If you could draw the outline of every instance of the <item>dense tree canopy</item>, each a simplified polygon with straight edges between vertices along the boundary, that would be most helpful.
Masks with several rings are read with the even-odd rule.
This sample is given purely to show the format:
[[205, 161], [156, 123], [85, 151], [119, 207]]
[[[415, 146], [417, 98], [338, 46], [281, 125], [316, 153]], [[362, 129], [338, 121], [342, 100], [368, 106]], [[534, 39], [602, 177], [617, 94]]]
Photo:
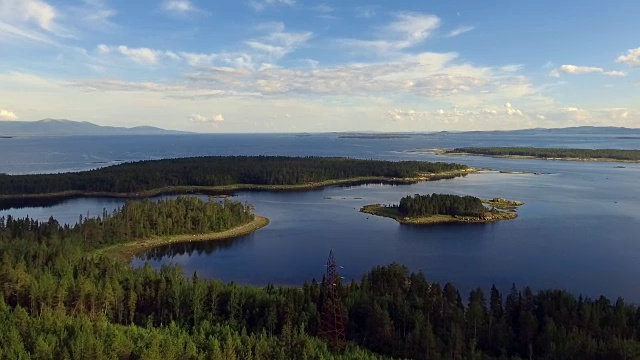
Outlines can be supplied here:
[[0, 195], [57, 193], [66, 191], [130, 193], [177, 186], [216, 186], [240, 184], [269, 185], [298, 185], [331, 180], [339, 180], [365, 177], [412, 178], [422, 174], [431, 174], [468, 169], [465, 165], [438, 162], [410, 161], [397, 162], [374, 160], [362, 160], [342, 158], [253, 156], [254, 157], [239, 156], [225, 157], [215, 156], [145, 161], [121, 164], [94, 170], [70, 173], [29, 175], [12, 175], [0, 174]]
[[462, 196], [447, 194], [434, 194], [428, 195], [421, 195], [417, 194], [413, 196], [407, 196], [401, 199], [398, 208], [399, 212], [404, 216], [412, 217], [416, 217], [438, 215], [465, 216], [479, 216], [487, 211], [483, 204], [481, 199], [471, 196]]
[[513, 147], [464, 147], [455, 149], [451, 152], [456, 153], [462, 152], [465, 153], [495, 156], [531, 156], [541, 158], [568, 158], [595, 159], [604, 158], [609, 159], [633, 161], [640, 161], [640, 150], [601, 149], [571, 149], [549, 148]]
[[[429, 283], [422, 273], [409, 273], [406, 267], [396, 264], [374, 268], [358, 282], [337, 284], [345, 310], [347, 335], [350, 345], [344, 354], [338, 354], [315, 338], [324, 291], [315, 280], [300, 288], [272, 287], [257, 288], [201, 279], [195, 274], [186, 278], [180, 268], [171, 266], [155, 271], [149, 265], [137, 269], [110, 259], [88, 254], [105, 241], [92, 239], [99, 233], [88, 230], [111, 221], [125, 225], [140, 209], [148, 209], [150, 213], [168, 213], [171, 207], [189, 208], [192, 200], [176, 200], [155, 206], [147, 203], [133, 204], [101, 219], [83, 219], [77, 226], [61, 226], [53, 219], [43, 223], [27, 219], [0, 218], [0, 358], [73, 359], [79, 358], [96, 359], [374, 359], [385, 356], [428, 359], [640, 359], [640, 309], [621, 300], [578, 298], [562, 290], [545, 290], [535, 293], [527, 287], [503, 293], [494, 287], [487, 294], [481, 289], [472, 290], [464, 299], [454, 285]], [[201, 211], [214, 213], [212, 203], [194, 204]], [[172, 214], [171, 219], [190, 216], [188, 212]], [[185, 229], [201, 222], [195, 220], [178, 228]], [[148, 222], [143, 212], [138, 220]]]

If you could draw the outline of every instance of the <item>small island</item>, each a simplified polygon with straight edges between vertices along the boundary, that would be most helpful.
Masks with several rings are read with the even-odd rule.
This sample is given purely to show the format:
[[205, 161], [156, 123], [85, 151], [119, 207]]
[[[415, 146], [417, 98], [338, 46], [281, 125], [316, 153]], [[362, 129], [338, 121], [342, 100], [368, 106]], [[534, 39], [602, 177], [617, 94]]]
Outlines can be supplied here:
[[517, 217], [514, 209], [524, 204], [523, 202], [497, 198], [486, 200], [471, 196], [462, 196], [446, 194], [421, 195], [417, 194], [413, 196], [407, 196], [401, 199], [399, 205], [384, 205], [378, 204], [366, 205], [359, 211], [369, 214], [392, 218], [402, 224], [421, 225], [428, 225], [446, 223], [485, 223], [513, 219]]
[[104, 212], [99, 218], [82, 218], [70, 231], [86, 238], [84, 246], [94, 250], [94, 254], [128, 262], [135, 255], [155, 247], [176, 243], [227, 240], [251, 233], [269, 224], [269, 219], [254, 214], [252, 205], [226, 199], [219, 201], [213, 198], [206, 201], [190, 196], [182, 196], [177, 198], [157, 201], [129, 201], [122, 207], [111, 213]]
[[427, 149], [422, 151], [431, 152], [440, 155], [471, 155], [495, 157], [519, 159], [533, 159], [552, 160], [575, 161], [610, 162], [640, 162], [640, 150], [610, 149], [571, 149], [549, 148], [517, 147], [462, 147], [451, 150], [443, 149]]
[[407, 139], [412, 137], [407, 134], [346, 134], [338, 137], [344, 139], [364, 139], [377, 140], [400, 139]]

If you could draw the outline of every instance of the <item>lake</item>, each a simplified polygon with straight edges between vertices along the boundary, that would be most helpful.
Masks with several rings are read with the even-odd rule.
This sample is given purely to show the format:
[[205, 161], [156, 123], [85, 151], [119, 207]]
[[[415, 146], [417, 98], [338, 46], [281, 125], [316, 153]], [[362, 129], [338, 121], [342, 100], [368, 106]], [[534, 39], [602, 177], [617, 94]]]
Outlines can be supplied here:
[[[417, 159], [461, 162], [471, 166], [503, 170], [549, 173], [543, 175], [484, 172], [457, 179], [398, 186], [384, 185], [337, 187], [305, 192], [237, 192], [236, 199], [254, 204], [257, 213], [271, 219], [271, 225], [252, 234], [228, 242], [175, 245], [157, 249], [132, 262], [137, 267], [148, 261], [155, 267], [171, 263], [181, 265], [187, 273], [246, 284], [263, 285], [269, 283], [295, 286], [314, 278], [321, 279], [329, 250], [333, 248], [345, 279], [358, 278], [373, 266], [399, 262], [416, 271], [421, 269], [430, 281], [451, 282], [465, 292], [475, 287], [489, 288], [493, 283], [506, 290], [514, 283], [538, 288], [559, 287], [577, 294], [617, 296], [640, 303], [640, 189], [640, 164], [630, 164], [500, 159], [469, 156], [447, 157], [408, 152], [417, 148], [472, 146], [519, 146], [609, 148], [638, 148], [638, 142], [609, 136], [510, 136], [474, 134], [452, 134], [385, 140], [341, 139], [335, 134], [304, 136], [280, 135], [211, 135], [127, 137], [16, 138], [0, 142], [0, 151], [7, 155], [0, 159], [0, 172], [13, 173], [51, 172], [87, 169], [120, 161], [202, 155], [258, 154], [338, 156], [400, 160]], [[396, 203], [405, 195], [431, 192], [475, 195], [479, 197], [504, 197], [527, 202], [518, 211], [518, 219], [489, 224], [449, 224], [426, 227], [401, 226], [395, 220], [358, 213], [362, 205], [373, 203]], [[47, 207], [30, 207], [0, 211], [0, 216], [28, 216], [43, 220], [53, 216], [66, 223], [74, 223], [80, 215], [92, 216], [123, 205], [120, 199], [72, 199]]]

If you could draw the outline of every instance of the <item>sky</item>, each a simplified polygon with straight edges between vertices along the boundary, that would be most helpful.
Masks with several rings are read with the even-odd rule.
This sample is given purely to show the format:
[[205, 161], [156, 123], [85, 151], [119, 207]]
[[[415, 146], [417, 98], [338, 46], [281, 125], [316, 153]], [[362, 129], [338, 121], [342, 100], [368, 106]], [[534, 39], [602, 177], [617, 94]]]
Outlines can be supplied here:
[[51, 118], [93, 122], [100, 125], [127, 126], [147, 125], [198, 132], [280, 132], [498, 130], [541, 127], [606, 126], [640, 127], [640, 0], [595, 1], [429, 0], [327, 1], [277, 0], [0, 0], [0, 120], [29, 121]]

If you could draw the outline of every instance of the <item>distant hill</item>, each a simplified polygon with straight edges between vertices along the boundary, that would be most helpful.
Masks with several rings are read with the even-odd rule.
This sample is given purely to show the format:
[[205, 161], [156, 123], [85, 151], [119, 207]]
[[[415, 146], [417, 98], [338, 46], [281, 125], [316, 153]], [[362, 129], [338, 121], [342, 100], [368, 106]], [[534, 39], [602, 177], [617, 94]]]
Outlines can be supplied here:
[[[475, 131], [463, 132], [466, 133], [483, 133], [524, 135], [573, 135], [640, 135], [640, 129], [636, 128], [614, 127], [579, 126], [581, 127], [553, 128], [540, 128], [515, 130], [495, 131]], [[445, 130], [441, 133], [447, 133]]]
[[336, 132], [330, 133], [338, 136], [338, 138], [359, 139], [391, 139], [408, 138], [417, 136], [466, 135], [482, 134], [485, 135], [511, 135], [534, 136], [565, 135], [586, 135], [609, 136], [616, 136], [621, 139], [638, 139], [640, 136], [640, 128], [610, 127], [584, 126], [578, 127], [556, 128], [541, 128], [510, 130], [454, 131], [424, 132], [344, 132]]
[[124, 127], [101, 126], [85, 121], [74, 121], [62, 119], [45, 119], [31, 122], [25, 121], [0, 121], [0, 136], [10, 137], [11, 136], [60, 136], [83, 135], [155, 135], [178, 134], [187, 134], [187, 132], [169, 130], [148, 126], [140, 126], [128, 128]]

